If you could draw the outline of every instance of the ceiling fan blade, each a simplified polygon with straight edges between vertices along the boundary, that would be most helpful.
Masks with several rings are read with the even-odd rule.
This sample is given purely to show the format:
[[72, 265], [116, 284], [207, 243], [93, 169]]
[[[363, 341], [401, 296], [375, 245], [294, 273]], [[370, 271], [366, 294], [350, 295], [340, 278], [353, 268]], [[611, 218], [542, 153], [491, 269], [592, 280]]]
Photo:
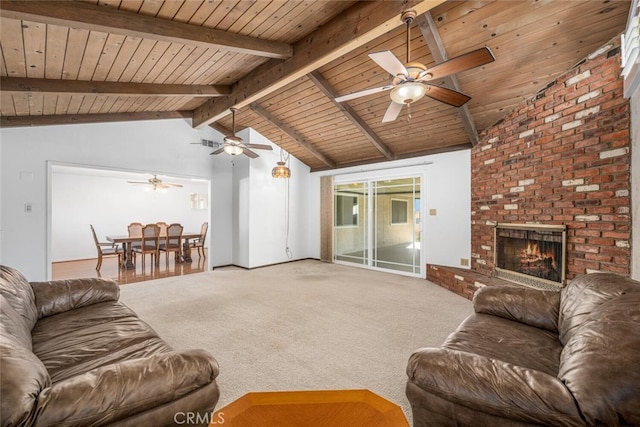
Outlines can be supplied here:
[[138, 184], [150, 184], [150, 182], [146, 181], [142, 182], [144, 181], [127, 181], [127, 183]]
[[388, 122], [396, 120], [402, 109], [403, 105], [404, 104], [400, 104], [393, 102], [391, 102], [387, 109], [383, 118], [382, 123]]
[[442, 102], [456, 107], [460, 107], [470, 100], [471, 97], [463, 93], [447, 88], [439, 86], [434, 85], [426, 84], [427, 88], [426, 96], [428, 96], [434, 99]]
[[170, 183], [164, 183], [161, 185], [164, 185], [168, 187], [175, 187], [180, 188], [184, 186], [180, 184]]
[[260, 156], [256, 153], [248, 149], [243, 147], [243, 153], [249, 157], [252, 158], [256, 158]]
[[391, 85], [386, 85], [384, 86], [375, 88], [367, 89], [338, 97], [334, 99], [337, 102], [342, 102], [373, 94], [391, 89], [395, 86]]
[[441, 63], [427, 70], [423, 80], [431, 80], [440, 78], [463, 71], [495, 61], [495, 58], [489, 48], [484, 47], [456, 57]]
[[370, 53], [369, 57], [381, 67], [394, 77], [401, 75], [407, 76], [408, 73], [405, 67], [399, 59], [390, 51], [381, 51], [383, 52]]
[[222, 147], [217, 150], [211, 153], [210, 154], [210, 155], [214, 155], [221, 154], [223, 151], [224, 153], [224, 147]]
[[273, 148], [271, 145], [263, 144], [245, 144], [243, 145], [247, 148], [254, 149], [273, 150]]

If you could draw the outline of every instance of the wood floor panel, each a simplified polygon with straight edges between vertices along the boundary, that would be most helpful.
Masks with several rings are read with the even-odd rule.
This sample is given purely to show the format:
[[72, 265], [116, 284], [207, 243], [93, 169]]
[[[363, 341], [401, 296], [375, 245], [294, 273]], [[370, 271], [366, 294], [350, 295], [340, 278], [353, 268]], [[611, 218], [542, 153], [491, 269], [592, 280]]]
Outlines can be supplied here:
[[95, 270], [97, 259], [90, 259], [52, 263], [52, 280], [93, 277], [99, 277], [112, 279], [117, 281], [121, 285], [167, 277], [178, 276], [207, 271], [207, 262], [206, 258], [199, 258], [197, 251], [192, 251], [192, 263], [175, 264], [172, 253], [169, 257], [169, 263], [165, 262], [165, 255], [161, 253], [159, 266], [154, 266], [148, 255], [143, 271], [141, 259], [138, 259], [135, 270], [123, 270], [119, 268], [116, 257], [104, 257], [100, 271]]

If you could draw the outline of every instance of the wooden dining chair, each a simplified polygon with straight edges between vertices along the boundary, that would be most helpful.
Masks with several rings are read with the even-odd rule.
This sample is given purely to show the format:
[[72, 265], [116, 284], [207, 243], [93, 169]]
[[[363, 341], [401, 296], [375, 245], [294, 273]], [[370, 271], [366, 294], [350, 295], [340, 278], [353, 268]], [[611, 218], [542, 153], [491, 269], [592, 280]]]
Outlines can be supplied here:
[[158, 225], [160, 229], [159, 233], [160, 239], [160, 245], [164, 244], [166, 243], [167, 233], [168, 224], [165, 222], [156, 222], [156, 225]]
[[98, 255], [98, 259], [96, 267], [97, 272], [98, 270], [99, 272], [103, 261], [103, 257], [107, 256], [118, 256], [118, 266], [122, 265], [122, 256], [123, 252], [120, 251], [117, 245], [111, 242], [100, 242], [97, 236], [94, 228], [91, 223], [90, 226], [97, 251]]
[[205, 243], [206, 235], [208, 231], [208, 222], [204, 222], [201, 227], [201, 232], [199, 237], [190, 242], [190, 248], [198, 248], [198, 254], [199, 258], [204, 257], [206, 258], [205, 250]]
[[159, 251], [159, 227], [155, 224], [148, 224], [142, 227], [141, 240], [141, 245], [138, 247], [133, 247], [134, 253], [140, 253], [142, 256], [142, 268], [145, 269], [145, 254], [151, 254], [151, 259], [153, 264], [158, 265], [159, 261], [158, 257]]
[[[139, 222], [133, 222], [128, 225], [128, 233], [129, 237], [141, 237], [142, 235], [143, 224]], [[132, 242], [132, 247], [138, 247], [142, 244], [138, 242]]]
[[167, 228], [165, 242], [159, 244], [159, 250], [165, 252], [166, 263], [168, 266], [168, 260], [169, 252], [174, 252], [176, 263], [181, 255], [182, 247], [182, 240], [183, 226], [178, 223], [171, 223]]

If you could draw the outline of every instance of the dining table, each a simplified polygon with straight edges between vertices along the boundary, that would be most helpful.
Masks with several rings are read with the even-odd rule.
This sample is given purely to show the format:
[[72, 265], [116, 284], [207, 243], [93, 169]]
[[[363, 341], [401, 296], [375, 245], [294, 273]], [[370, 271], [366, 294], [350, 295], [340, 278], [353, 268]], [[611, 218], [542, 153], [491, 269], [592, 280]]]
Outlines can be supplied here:
[[[142, 236], [116, 235], [110, 235], [105, 238], [113, 243], [122, 245], [124, 254], [124, 260], [121, 266], [124, 269], [135, 269], [135, 265], [133, 262], [133, 243], [142, 242]], [[196, 239], [202, 237], [200, 232], [182, 232], [183, 248], [180, 255], [175, 261], [179, 263], [192, 263], [192, 260], [189, 241], [192, 239]]]

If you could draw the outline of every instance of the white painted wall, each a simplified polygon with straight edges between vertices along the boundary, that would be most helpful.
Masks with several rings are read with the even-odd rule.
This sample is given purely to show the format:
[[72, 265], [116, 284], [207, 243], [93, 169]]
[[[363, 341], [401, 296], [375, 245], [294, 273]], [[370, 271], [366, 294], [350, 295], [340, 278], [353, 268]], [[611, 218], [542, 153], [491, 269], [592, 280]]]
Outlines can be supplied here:
[[[273, 151], [257, 150], [261, 157], [251, 160], [239, 158], [234, 167], [234, 189], [236, 196], [234, 203], [238, 221], [234, 228], [235, 237], [234, 242], [234, 265], [251, 268], [309, 257], [307, 242], [308, 238], [307, 222], [308, 210], [306, 199], [308, 184], [309, 168], [294, 157], [290, 157], [289, 164], [292, 174], [290, 179], [274, 179], [270, 173], [280, 159], [280, 149], [254, 129], [246, 129], [237, 134], [245, 140], [254, 144], [265, 144], [273, 146]], [[287, 245], [287, 226], [289, 230], [289, 237]], [[287, 246], [290, 249], [289, 256], [286, 250]]]
[[[470, 184], [470, 149], [453, 152], [343, 169], [311, 173], [309, 180], [309, 225], [310, 233], [308, 247], [310, 257], [320, 258], [320, 176], [334, 175], [334, 182], [344, 182], [363, 179], [385, 179], [416, 174], [424, 174], [425, 180], [423, 187], [422, 200], [423, 236], [425, 248], [423, 260], [427, 263], [464, 268], [460, 262], [462, 258], [470, 259], [471, 253], [470, 243], [471, 235], [470, 212], [471, 193]], [[436, 209], [436, 216], [428, 215], [429, 209]]]

